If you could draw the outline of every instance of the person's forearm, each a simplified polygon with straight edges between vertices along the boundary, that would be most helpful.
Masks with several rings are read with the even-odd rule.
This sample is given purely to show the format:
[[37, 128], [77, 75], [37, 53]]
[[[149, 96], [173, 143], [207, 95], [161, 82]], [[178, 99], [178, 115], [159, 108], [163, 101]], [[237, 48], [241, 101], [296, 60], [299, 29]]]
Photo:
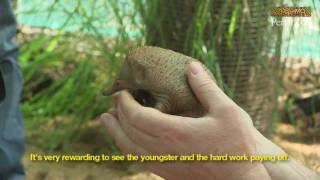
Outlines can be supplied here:
[[[308, 179], [312, 180], [315, 179], [319, 179], [319, 176], [301, 164], [297, 163], [293, 158], [289, 157], [290, 158], [286, 161], [266, 162], [263, 163], [263, 164], [270, 176], [273, 180], [293, 180]], [[257, 137], [256, 135], [257, 143], [257, 154], [260, 155], [273, 155], [277, 156], [285, 153], [282, 149], [263, 136], [257, 131]]]
[[309, 180], [317, 180], [320, 178], [316, 174], [309, 169], [302, 165], [298, 163], [293, 159], [291, 159], [286, 162], [268, 163], [263, 163], [266, 168], [269, 174], [273, 180], [302, 180], [300, 179]]

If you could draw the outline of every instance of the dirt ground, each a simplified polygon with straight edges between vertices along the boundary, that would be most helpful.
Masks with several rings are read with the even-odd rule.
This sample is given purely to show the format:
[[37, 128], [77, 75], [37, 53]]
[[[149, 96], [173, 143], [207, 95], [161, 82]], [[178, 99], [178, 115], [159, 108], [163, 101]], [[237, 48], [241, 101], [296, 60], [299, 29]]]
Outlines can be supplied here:
[[281, 124], [278, 128], [275, 134], [272, 138], [273, 142], [274, 142], [284, 149], [290, 156], [295, 158], [296, 159], [300, 162], [304, 164], [311, 169], [319, 173], [320, 175], [320, 142], [319, 138], [317, 139], [314, 137], [304, 137], [298, 136], [296, 131], [294, 127], [290, 125], [285, 124]]
[[[38, 149], [31, 146], [27, 146], [27, 150], [23, 159], [25, 166], [27, 177], [27, 179], [38, 180], [62, 180], [66, 179], [81, 180], [97, 180], [101, 179], [120, 180], [160, 180], [161, 178], [149, 172], [144, 171], [135, 165], [129, 165], [129, 167], [120, 163], [109, 163], [99, 164], [87, 162], [71, 163], [73, 162], [61, 162], [57, 163], [53, 162], [33, 162], [29, 160], [29, 154], [32, 152], [39, 152]], [[298, 160], [319, 173], [320, 173], [320, 142], [309, 138], [301, 138], [296, 136], [295, 129], [289, 125], [281, 124], [272, 138], [274, 142], [282, 147], [287, 152]]]

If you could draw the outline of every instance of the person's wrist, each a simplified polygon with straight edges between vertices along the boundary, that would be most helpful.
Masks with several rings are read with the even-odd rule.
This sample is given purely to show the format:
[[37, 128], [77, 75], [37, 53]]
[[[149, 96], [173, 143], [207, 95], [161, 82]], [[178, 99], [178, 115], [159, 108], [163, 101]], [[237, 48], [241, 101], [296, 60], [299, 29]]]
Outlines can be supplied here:
[[255, 130], [254, 137], [256, 144], [256, 155], [271, 155], [275, 156], [283, 154], [284, 152], [283, 150], [268, 139], [261, 134], [256, 128]]
[[[261, 162], [251, 162], [249, 158], [249, 161], [243, 162], [239, 162], [242, 163], [241, 168], [242, 168], [238, 174], [234, 174], [233, 177], [240, 180], [243, 179], [247, 180], [256, 179], [263, 180], [267, 179], [271, 179], [271, 178], [265, 165]], [[243, 152], [244, 152], [249, 156], [259, 155], [263, 154], [263, 150], [262, 149], [268, 145], [267, 139], [263, 136], [261, 134], [251, 123], [252, 128], [248, 128], [248, 137], [251, 137], [242, 142], [244, 143], [246, 148]]]
[[[241, 151], [248, 156], [249, 156], [249, 160], [248, 161], [240, 162], [239, 170], [232, 175], [235, 179], [258, 179], [262, 180], [267, 179], [271, 179], [270, 174], [269, 176], [268, 170], [264, 164], [264, 163], [257, 161], [258, 162], [253, 162], [250, 160], [250, 156], [253, 156], [266, 154], [270, 153], [271, 154], [275, 152], [274, 149], [269, 149], [265, 147], [270, 147], [269, 140], [264, 137], [253, 125], [252, 123], [249, 123], [245, 125], [247, 127], [242, 127], [244, 131], [248, 132], [246, 134], [241, 137], [243, 145], [243, 149], [239, 151]], [[251, 118], [249, 121], [251, 122]], [[238, 154], [241, 155], [243, 154]]]

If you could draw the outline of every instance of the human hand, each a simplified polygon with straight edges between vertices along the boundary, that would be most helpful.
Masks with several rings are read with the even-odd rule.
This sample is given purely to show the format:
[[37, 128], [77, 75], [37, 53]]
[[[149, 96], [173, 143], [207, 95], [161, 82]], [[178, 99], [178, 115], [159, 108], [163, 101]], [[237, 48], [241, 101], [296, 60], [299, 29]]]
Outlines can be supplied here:
[[[201, 154], [205, 155], [214, 154], [214, 155], [235, 154], [240, 155], [247, 154], [248, 156], [256, 153], [256, 142], [255, 138], [257, 132], [253, 125], [250, 117], [221, 90], [204, 70], [199, 63], [191, 63], [188, 73], [188, 78], [191, 88], [201, 104], [208, 112], [206, 115], [200, 118], [192, 118], [165, 114], [155, 109], [141, 106], [127, 91], [121, 91], [113, 97], [116, 105], [116, 109], [110, 113], [106, 113], [101, 116], [101, 121], [115, 141], [116, 144], [124, 154], [151, 155], [161, 155], [165, 154], [182, 155]], [[258, 177], [261, 179], [268, 179], [269, 175], [261, 163], [241, 162], [214, 162], [202, 162], [144, 163], [145, 167], [164, 178], [173, 179], [254, 179]]]

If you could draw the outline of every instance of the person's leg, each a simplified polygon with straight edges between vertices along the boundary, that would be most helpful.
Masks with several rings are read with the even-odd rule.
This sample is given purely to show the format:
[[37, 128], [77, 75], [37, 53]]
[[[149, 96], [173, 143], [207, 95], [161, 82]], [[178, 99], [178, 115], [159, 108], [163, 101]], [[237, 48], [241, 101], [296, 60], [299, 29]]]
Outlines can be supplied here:
[[24, 179], [24, 172], [21, 160], [24, 150], [24, 135], [22, 119], [22, 115], [20, 111], [20, 97], [22, 86], [22, 76], [17, 61], [18, 51], [18, 47], [12, 40], [16, 32], [16, 23], [14, 15], [11, 8], [9, 0], [1, 0], [0, 3], [0, 68], [1, 77], [0, 84], [0, 89], [2, 97], [0, 103], [0, 179], [13, 180]]

